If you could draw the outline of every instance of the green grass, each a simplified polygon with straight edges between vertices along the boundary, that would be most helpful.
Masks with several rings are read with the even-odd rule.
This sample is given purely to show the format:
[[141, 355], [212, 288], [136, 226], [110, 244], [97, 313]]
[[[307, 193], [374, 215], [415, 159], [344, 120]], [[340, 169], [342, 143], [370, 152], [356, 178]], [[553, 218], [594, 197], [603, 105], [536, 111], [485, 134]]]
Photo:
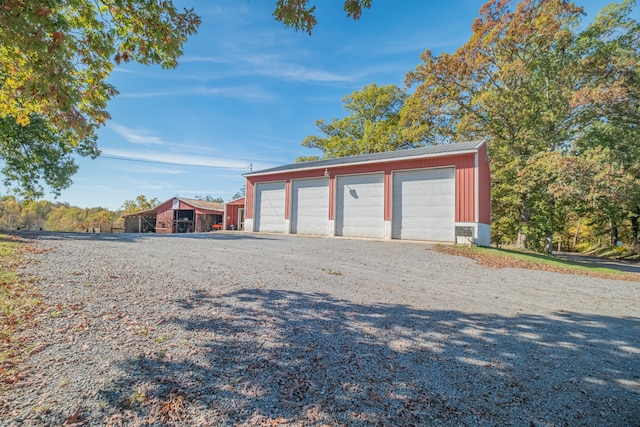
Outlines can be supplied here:
[[16, 272], [20, 265], [25, 248], [25, 244], [17, 241], [9, 236], [0, 234], [0, 380], [12, 375], [17, 368], [18, 363], [28, 350], [28, 345], [25, 341], [20, 339], [20, 332], [33, 321], [33, 316], [42, 302], [26, 280], [20, 278]]
[[577, 274], [626, 280], [640, 280], [640, 277], [636, 274], [619, 271], [614, 269], [577, 263], [560, 259], [552, 255], [512, 249], [458, 246], [437, 246], [438, 251], [466, 257], [474, 259], [480, 263], [487, 266], [501, 268], [510, 267], [530, 269], [550, 271], [571, 274]]

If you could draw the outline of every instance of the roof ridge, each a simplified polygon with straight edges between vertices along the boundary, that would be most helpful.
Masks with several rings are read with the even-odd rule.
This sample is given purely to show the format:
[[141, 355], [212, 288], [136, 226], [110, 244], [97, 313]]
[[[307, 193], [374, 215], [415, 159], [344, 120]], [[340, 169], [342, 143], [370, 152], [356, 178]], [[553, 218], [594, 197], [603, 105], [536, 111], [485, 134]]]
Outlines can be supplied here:
[[476, 151], [485, 144], [487, 140], [481, 139], [476, 140], [418, 147], [389, 151], [325, 159], [309, 162], [293, 163], [248, 173], [242, 175], [245, 176], [262, 175], [261, 174], [294, 170], [311, 169], [332, 166], [340, 166], [348, 164], [370, 161], [374, 162], [379, 161], [396, 159], [422, 155], [445, 155], [470, 150]]

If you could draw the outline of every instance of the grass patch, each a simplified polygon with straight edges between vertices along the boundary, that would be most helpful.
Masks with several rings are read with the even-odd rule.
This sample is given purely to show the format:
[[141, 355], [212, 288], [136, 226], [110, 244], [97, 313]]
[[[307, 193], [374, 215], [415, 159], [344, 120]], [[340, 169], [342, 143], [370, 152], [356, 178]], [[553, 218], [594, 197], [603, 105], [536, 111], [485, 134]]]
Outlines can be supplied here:
[[25, 241], [10, 235], [0, 234], [0, 384], [8, 384], [13, 382], [19, 363], [28, 353], [28, 344], [20, 337], [21, 333], [35, 321], [34, 316], [42, 304], [40, 296], [35, 293], [29, 282], [18, 275], [17, 270], [22, 266], [24, 253], [28, 250]]
[[495, 268], [518, 268], [547, 271], [568, 274], [577, 274], [619, 280], [640, 281], [640, 275], [620, 271], [608, 268], [587, 265], [563, 260], [551, 255], [518, 250], [478, 247], [437, 245], [435, 249], [439, 252], [475, 259], [479, 264]]

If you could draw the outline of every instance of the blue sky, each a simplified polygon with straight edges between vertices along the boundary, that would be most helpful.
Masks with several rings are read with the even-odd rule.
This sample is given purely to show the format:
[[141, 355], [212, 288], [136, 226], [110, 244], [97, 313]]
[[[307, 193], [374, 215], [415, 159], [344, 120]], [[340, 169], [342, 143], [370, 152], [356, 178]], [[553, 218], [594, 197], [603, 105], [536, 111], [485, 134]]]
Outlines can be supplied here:
[[[435, 52], [453, 52], [468, 40], [472, 21], [477, 15], [483, 0], [426, 1], [422, 0], [374, 0], [371, 9], [364, 12], [359, 22], [346, 18], [339, 1], [316, 1], [318, 23], [312, 36], [286, 28], [272, 18], [275, 0], [183, 1], [184, 6], [195, 8], [203, 21], [198, 33], [187, 42], [178, 69], [172, 70], [129, 64], [116, 67], [110, 81], [121, 91], [108, 105], [112, 118], [98, 133], [103, 156], [95, 160], [77, 159], [81, 170], [73, 177], [74, 183], [57, 200], [81, 207], [104, 207], [116, 211], [127, 200], [142, 195], [163, 201], [175, 196], [191, 198], [202, 194], [229, 200], [244, 184], [243, 173], [247, 173], [251, 163], [253, 171], [294, 162], [297, 156], [319, 154], [299, 145], [306, 136], [317, 133], [314, 120], [344, 116], [340, 98], [371, 83], [404, 85], [405, 73], [419, 65], [419, 53], [428, 48]], [[577, 3], [585, 6], [588, 22], [608, 1], [589, 0]]]

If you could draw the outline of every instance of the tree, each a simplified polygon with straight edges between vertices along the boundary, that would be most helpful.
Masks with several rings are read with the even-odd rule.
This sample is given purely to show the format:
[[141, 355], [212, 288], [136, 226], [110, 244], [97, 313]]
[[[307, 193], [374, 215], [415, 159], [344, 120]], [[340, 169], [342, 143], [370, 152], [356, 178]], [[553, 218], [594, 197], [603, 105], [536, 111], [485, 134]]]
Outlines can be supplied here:
[[20, 222], [25, 229], [36, 230], [43, 229], [49, 214], [54, 207], [54, 206], [51, 202], [43, 200], [37, 201], [27, 199], [22, 201], [21, 206], [21, 217]]
[[45, 229], [51, 231], [75, 232], [86, 231], [85, 222], [86, 216], [84, 211], [78, 207], [74, 206], [70, 206], [67, 204], [60, 204], [52, 210], [48, 216], [45, 225]]
[[4, 1], [0, 10], [0, 36], [2, 43], [0, 50], [0, 157], [7, 161], [3, 171], [7, 180], [16, 183], [15, 189], [26, 197], [40, 197], [42, 193], [41, 179], [57, 194], [71, 184], [70, 176], [78, 169], [71, 158], [72, 154], [94, 157], [98, 155], [95, 132], [109, 117], [106, 108], [107, 103], [118, 91], [107, 81], [116, 63], [134, 61], [144, 64], [159, 64], [166, 69], [175, 67], [188, 36], [195, 33], [201, 20], [192, 10], [178, 10], [171, 0], [43, 0], [25, 1]]
[[[316, 121], [316, 127], [326, 136], [308, 136], [303, 140], [302, 145], [309, 148], [318, 149], [323, 152], [323, 158], [330, 158], [387, 151], [413, 147], [420, 144], [408, 142], [403, 138], [399, 112], [406, 97], [405, 93], [394, 85], [378, 86], [374, 83], [342, 98], [343, 108], [347, 111], [348, 115], [341, 119], [334, 118], [329, 124], [324, 119]], [[313, 157], [300, 157], [297, 161], [317, 160]]]
[[0, 198], [0, 228], [11, 229], [15, 229], [20, 226], [20, 222], [21, 206], [13, 196], [4, 196]]
[[5, 159], [3, 170], [5, 186], [12, 188], [14, 193], [18, 194], [27, 199], [37, 199], [44, 195], [43, 183], [48, 186], [57, 197], [62, 190], [69, 187], [72, 183], [71, 176], [76, 173], [78, 167], [73, 158], [74, 154], [95, 158], [99, 153], [97, 148], [95, 135], [76, 144], [69, 144], [70, 133], [57, 131], [40, 116], [31, 116], [28, 124], [24, 125], [18, 124], [13, 117], [0, 118], [0, 157]]
[[[314, 12], [316, 7], [308, 5], [308, 0], [277, 0], [276, 4], [276, 8], [273, 15], [279, 21], [290, 27], [294, 28], [297, 31], [301, 30], [311, 34], [313, 29], [317, 23]], [[351, 17], [355, 20], [359, 19], [362, 13], [363, 9], [368, 9], [371, 5], [371, 0], [345, 0], [344, 7], [347, 17]]]
[[[421, 55], [422, 63], [407, 76], [407, 85], [417, 84], [415, 92], [406, 102], [402, 115], [408, 138], [432, 143], [453, 142], [463, 139], [487, 138], [492, 170], [492, 212], [495, 218], [494, 237], [516, 239], [521, 247], [541, 247], [541, 240], [552, 240], [554, 199], [542, 186], [531, 186], [524, 178], [529, 177], [530, 159], [542, 152], [568, 152], [574, 142], [599, 115], [593, 102], [583, 101], [585, 88], [595, 85], [606, 92], [613, 88], [613, 82], [604, 78], [605, 73], [587, 47], [599, 43], [613, 33], [617, 36], [623, 32], [617, 20], [606, 22], [609, 31], [577, 33], [583, 9], [562, 0], [524, 0], [516, 4], [512, 1], [491, 0], [480, 9], [480, 17], [474, 21], [472, 38], [455, 53], [435, 56], [428, 50]], [[603, 97], [602, 105], [611, 105]], [[532, 235], [537, 241], [528, 241]], [[613, 50], [615, 42], [608, 45]]]
[[239, 199], [245, 197], [246, 187], [246, 185], [243, 185], [238, 192], [237, 192], [232, 196], [231, 200], [234, 200]]
[[[0, 107], [1, 133], [14, 135], [11, 142], [0, 140], [0, 158], [8, 163], [3, 171], [17, 193], [28, 198], [41, 197], [43, 189], [40, 180], [51, 187], [56, 195], [69, 186], [77, 167], [70, 158], [71, 154], [94, 157], [98, 155], [95, 132], [109, 117], [106, 107], [109, 100], [117, 94], [117, 89], [107, 81], [115, 64], [132, 61], [147, 65], [158, 64], [165, 68], [175, 68], [188, 37], [196, 32], [201, 22], [193, 9], [177, 8], [172, 0], [11, 0], [2, 2], [0, 9]], [[309, 6], [307, 0], [277, 0], [274, 17], [287, 26], [310, 33], [316, 23], [314, 6]], [[359, 18], [363, 10], [370, 7], [372, 0], [345, 0], [344, 9], [349, 17]], [[41, 152], [40, 162], [24, 163], [24, 157], [33, 152]], [[30, 143], [29, 137], [35, 131], [25, 126], [33, 123], [41, 137]], [[11, 148], [19, 140], [21, 147], [16, 158]], [[19, 135], [21, 128], [13, 126], [13, 122], [23, 126], [24, 136]]]
[[65, 132], [71, 146], [92, 137], [96, 128], [108, 118], [106, 103], [117, 91], [107, 80], [116, 63], [135, 61], [145, 64], [157, 63], [166, 68], [174, 68], [188, 36], [196, 32], [201, 19], [191, 10], [178, 11], [171, 0], [119, 0], [115, 1], [63, 0], [39, 0], [35, 1], [7, 1], [0, 10], [0, 36], [4, 44], [0, 52], [0, 117], [12, 117], [22, 125], [28, 124], [34, 115], [40, 116], [56, 130]]
[[102, 232], [107, 232], [111, 231], [111, 227], [113, 223], [115, 214], [103, 208], [95, 208], [91, 209], [86, 209], [86, 218], [84, 222], [84, 228], [94, 229], [98, 228]]
[[[634, 178], [635, 186], [628, 189], [625, 205], [627, 209], [625, 217], [630, 220], [632, 232], [632, 244], [636, 249], [640, 249], [639, 239], [640, 229], [640, 23], [632, 18], [635, 2], [627, 1], [607, 6], [581, 35], [580, 46], [584, 55], [589, 57], [590, 65], [585, 70], [591, 81], [580, 91], [578, 101], [582, 105], [592, 105], [592, 109], [585, 110], [594, 117], [593, 122], [576, 141], [577, 152], [600, 151], [607, 151], [624, 170], [628, 174]], [[611, 238], [616, 240], [617, 228], [611, 220]]]
[[152, 209], [153, 209], [160, 204], [159, 199], [155, 198], [148, 200], [145, 195], [140, 195], [134, 200], [126, 200], [123, 205], [123, 213], [124, 215]]
[[221, 196], [220, 198], [219, 196], [214, 198], [214, 197], [210, 195], [200, 196], [202, 195], [197, 195], [196, 194], [195, 199], [200, 200], [211, 202], [225, 203]]

